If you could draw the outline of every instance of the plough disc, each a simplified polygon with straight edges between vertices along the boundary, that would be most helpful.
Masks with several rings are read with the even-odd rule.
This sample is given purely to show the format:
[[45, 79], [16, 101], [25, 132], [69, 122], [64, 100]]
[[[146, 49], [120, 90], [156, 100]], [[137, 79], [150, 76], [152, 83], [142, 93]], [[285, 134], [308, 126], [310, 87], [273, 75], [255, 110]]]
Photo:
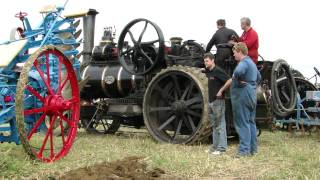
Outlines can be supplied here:
[[[15, 110], [20, 139], [26, 152], [29, 154], [32, 159], [38, 159], [45, 162], [52, 162], [66, 155], [70, 149], [76, 136], [79, 117], [80, 102], [79, 95], [79, 91], [77, 79], [72, 65], [64, 54], [54, 46], [45, 46], [32, 54], [24, 66], [17, 84], [16, 101], [16, 105]], [[70, 87], [70, 93], [64, 96], [67, 87]]]

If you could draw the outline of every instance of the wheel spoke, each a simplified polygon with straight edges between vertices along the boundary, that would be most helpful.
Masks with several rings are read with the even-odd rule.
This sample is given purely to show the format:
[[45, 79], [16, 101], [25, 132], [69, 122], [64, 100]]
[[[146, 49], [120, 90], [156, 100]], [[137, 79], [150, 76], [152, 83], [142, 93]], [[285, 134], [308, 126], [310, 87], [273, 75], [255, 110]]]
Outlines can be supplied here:
[[29, 139], [27, 140], [30, 140], [33, 134], [36, 133], [36, 132], [38, 128], [41, 124], [45, 118], [46, 117], [46, 113], [43, 113], [40, 117], [36, 122], [35, 124], [28, 134], [27, 138]]
[[[191, 126], [191, 129], [194, 132], [196, 128], [195, 125], [190, 115], [184, 116], [188, 121]], [[186, 117], [187, 117], [187, 118]]]
[[58, 64], [58, 87], [57, 94], [59, 94], [59, 89], [61, 86], [62, 80], [62, 76], [61, 78], [62, 75], [60, 74], [62, 74], [60, 58], [59, 57]]
[[202, 118], [200, 117], [202, 117], [201, 113], [196, 112], [189, 109], [188, 108], [187, 113], [196, 117]]
[[185, 88], [185, 89], [180, 99], [180, 100], [184, 100], [190, 89], [191, 89], [193, 85], [192, 86], [193, 82], [191, 82], [190, 85], [189, 84], [187, 88]]
[[158, 91], [163, 99], [164, 100], [169, 104], [169, 100], [172, 101], [176, 100], [175, 99], [174, 97], [170, 96], [169, 97], [168, 90], [169, 88], [167, 87], [163, 89], [164, 88], [162, 88], [157, 84], [158, 85], [154, 86], [154, 90]]
[[50, 86], [50, 85], [46, 79], [45, 80], [44, 74], [40, 68], [39, 68], [38, 64], [38, 60], [37, 59], [34, 61], [34, 65], [40, 76], [42, 80], [45, 84], [50, 94], [53, 95], [54, 93]]
[[63, 145], [65, 145], [65, 140], [64, 131], [63, 122], [60, 118], [60, 122], [61, 136]]
[[134, 44], [138, 43], [137, 42], [134, 37], [131, 31], [129, 29], [128, 32], [130, 36], [130, 37]]
[[141, 52], [144, 57], [147, 58], [148, 62], [149, 60], [150, 65], [154, 64], [154, 63], [150, 57], [145, 53], [143, 49], [141, 49]]
[[150, 107], [150, 112], [161, 111], [170, 111], [171, 109], [171, 107]]
[[141, 42], [141, 45], [151, 45], [160, 41], [159, 39], [157, 40], [149, 41], [145, 42]]
[[47, 142], [49, 135], [49, 130], [46, 134], [45, 138], [42, 145], [38, 154], [40, 156], [42, 156], [42, 154], [45, 148], [45, 146]]
[[191, 81], [190, 88], [188, 92], [188, 94], [186, 98], [187, 99], [189, 99], [191, 97], [193, 88], [194, 88], [194, 83], [195, 82]]
[[71, 104], [71, 105], [75, 104], [79, 102], [78, 98], [70, 98], [72, 99], [65, 100], [66, 105], [67, 104]]
[[189, 106], [196, 103], [202, 102], [202, 98], [198, 96], [195, 97], [190, 99], [186, 101], [185, 101], [187, 106]]
[[282, 81], [288, 78], [286, 77], [282, 77], [278, 79], [276, 79], [275, 83], [277, 84]]
[[49, 59], [50, 61], [49, 57], [49, 53], [47, 52], [45, 53], [46, 59], [46, 64], [47, 76], [47, 80], [50, 87], [51, 87], [50, 78], [50, 68]]
[[138, 42], [139, 43], [141, 43], [142, 38], [147, 28], [148, 22], [147, 20], [145, 23], [145, 25], [139, 37]]
[[36, 108], [24, 110], [24, 114], [25, 116], [37, 113], [44, 113], [46, 110], [47, 109], [43, 107], [41, 108]]
[[63, 114], [59, 113], [59, 117], [64, 121], [71, 127], [74, 127], [75, 125], [76, 124], [72, 123], [72, 121], [65, 117]]
[[181, 91], [178, 80], [177, 81], [177, 76], [173, 74], [172, 76], [171, 74], [171, 77], [173, 80], [174, 85], [175, 89], [174, 88], [175, 93], [177, 93], [175, 96], [176, 100], [180, 99], [178, 98], [181, 97]]
[[46, 101], [45, 100], [36, 90], [31, 87], [32, 86], [27, 85], [26, 88], [28, 91], [36, 97], [42, 102]]
[[69, 80], [69, 76], [67, 75], [66, 79], [64, 81], [60, 87], [59, 85], [58, 91], [59, 96], [60, 95], [68, 80]]
[[191, 109], [203, 109], [203, 104], [195, 104], [188, 107]]
[[174, 120], [176, 117], [177, 116], [173, 115], [168, 119], [167, 118], [166, 122], [161, 125], [158, 129], [160, 131]]
[[[53, 123], [50, 127], [51, 128], [50, 131], [50, 158], [51, 160], [54, 156], [54, 150], [53, 135], [53, 126], [52, 128]], [[56, 116], [51, 116], [50, 119], [50, 123], [51, 121], [55, 122], [56, 118]]]
[[55, 121], [56, 120], [51, 118], [53, 117], [50, 117], [51, 123], [50, 121], [50, 125], [46, 134], [45, 138], [38, 154], [41, 156], [42, 156], [42, 154], [45, 148], [48, 138], [51, 132], [52, 135], [53, 125]]
[[282, 90], [280, 91], [283, 96], [287, 101], [288, 102], [290, 102], [290, 98], [289, 97], [285, 91], [284, 89], [280, 89]]
[[175, 140], [177, 136], [180, 132], [182, 124], [182, 121], [184, 120], [180, 119], [176, 130], [173, 137], [173, 140]]

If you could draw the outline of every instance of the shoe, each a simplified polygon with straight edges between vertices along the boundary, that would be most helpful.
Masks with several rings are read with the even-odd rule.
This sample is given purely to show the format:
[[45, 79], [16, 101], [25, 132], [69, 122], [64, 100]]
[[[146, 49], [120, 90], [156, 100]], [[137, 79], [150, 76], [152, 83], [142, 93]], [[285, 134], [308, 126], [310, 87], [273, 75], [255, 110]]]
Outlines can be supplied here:
[[215, 155], [221, 155], [223, 153], [220, 151], [216, 151], [218, 150], [215, 151], [210, 153], [210, 154]]

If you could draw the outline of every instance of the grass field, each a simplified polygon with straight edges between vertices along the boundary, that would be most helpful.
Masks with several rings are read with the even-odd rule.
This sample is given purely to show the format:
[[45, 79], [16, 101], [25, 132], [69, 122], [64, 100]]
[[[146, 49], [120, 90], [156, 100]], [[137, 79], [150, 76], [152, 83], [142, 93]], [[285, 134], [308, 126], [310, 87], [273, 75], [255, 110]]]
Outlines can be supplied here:
[[31, 161], [26, 156], [21, 146], [17, 146], [14, 144], [0, 144], [0, 179], [25, 178], [47, 179], [53, 177], [57, 177], [72, 169], [89, 166], [99, 162], [108, 161], [112, 161], [129, 156], [142, 156], [150, 167], [157, 167], [164, 170], [169, 174], [178, 176], [184, 179], [231, 179], [235, 178], [254, 179], [320, 179], [320, 137], [316, 134], [308, 135], [304, 137], [298, 136], [291, 137], [287, 132], [280, 131], [270, 132], [264, 130], [259, 138], [259, 151], [257, 155], [250, 157], [237, 159], [233, 157], [238, 146], [237, 141], [229, 141], [229, 149], [224, 155], [220, 156], [209, 155], [204, 151], [209, 148], [209, 144], [193, 146], [189, 146], [166, 144], [159, 144], [152, 140], [150, 136], [143, 130], [139, 133], [124, 132], [117, 135], [96, 135], [90, 134], [80, 131], [72, 149], [66, 158], [51, 164], [45, 164], [35, 161]]

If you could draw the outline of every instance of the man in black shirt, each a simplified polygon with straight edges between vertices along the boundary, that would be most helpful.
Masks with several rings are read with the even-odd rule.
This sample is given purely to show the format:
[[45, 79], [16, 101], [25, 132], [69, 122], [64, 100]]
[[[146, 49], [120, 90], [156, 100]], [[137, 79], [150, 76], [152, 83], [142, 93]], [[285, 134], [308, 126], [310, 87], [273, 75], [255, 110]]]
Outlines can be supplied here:
[[206, 53], [204, 56], [204, 61], [206, 68], [204, 71], [208, 79], [209, 101], [209, 115], [213, 128], [213, 144], [209, 151], [212, 154], [216, 155], [220, 155], [221, 153], [226, 151], [227, 147], [227, 136], [226, 132], [225, 111], [225, 103], [224, 96], [225, 92], [229, 87], [231, 83], [231, 79], [227, 73], [219, 67], [215, 65], [214, 60], [214, 56], [210, 53]]
[[226, 23], [224, 19], [220, 19], [218, 20], [217, 21], [217, 27], [218, 29], [212, 37], [208, 44], [207, 43], [206, 52], [210, 52], [211, 48], [215, 45], [216, 45], [217, 51], [215, 55], [215, 64], [220, 67], [220, 68], [225, 69], [225, 60], [232, 56], [232, 45], [227, 42], [236, 38], [238, 39], [239, 37], [235, 31], [226, 27]]

